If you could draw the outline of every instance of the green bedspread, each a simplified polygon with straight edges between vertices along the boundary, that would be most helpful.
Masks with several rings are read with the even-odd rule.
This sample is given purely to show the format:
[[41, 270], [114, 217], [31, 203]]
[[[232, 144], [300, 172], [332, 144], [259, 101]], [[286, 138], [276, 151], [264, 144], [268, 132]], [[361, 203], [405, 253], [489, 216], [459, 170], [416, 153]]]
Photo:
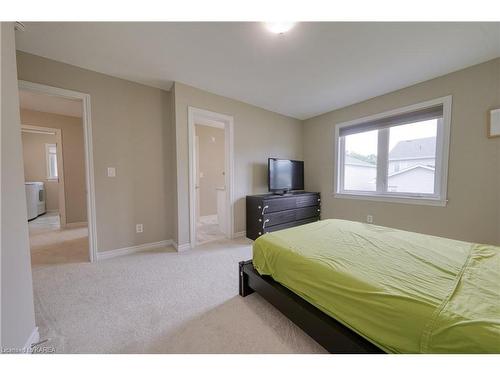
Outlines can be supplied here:
[[255, 241], [253, 249], [253, 264], [260, 274], [271, 275], [274, 279], [326, 313], [344, 324], [387, 352], [398, 353], [500, 353], [500, 247], [475, 244], [366, 224], [341, 220], [323, 220], [317, 222], [264, 235]]

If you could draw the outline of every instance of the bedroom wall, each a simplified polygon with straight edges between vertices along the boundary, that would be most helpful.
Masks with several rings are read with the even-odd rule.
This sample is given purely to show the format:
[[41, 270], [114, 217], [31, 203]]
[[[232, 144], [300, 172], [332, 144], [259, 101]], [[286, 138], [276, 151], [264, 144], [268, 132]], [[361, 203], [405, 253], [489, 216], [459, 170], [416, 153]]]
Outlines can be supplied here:
[[[490, 139], [486, 137], [489, 109], [500, 108], [500, 58], [462, 70], [391, 93], [381, 96], [304, 121], [304, 145], [306, 189], [322, 191], [322, 217], [365, 221], [367, 214], [373, 215], [375, 224], [469, 241], [500, 244], [500, 138]], [[448, 205], [444, 207], [377, 202], [336, 198], [332, 196], [333, 186], [334, 128], [335, 124], [447, 95], [453, 95], [448, 185]]]
[[[172, 209], [173, 203], [171, 191], [172, 167], [171, 139], [172, 135], [170, 106], [171, 100], [169, 92], [116, 78], [52, 60], [18, 51], [18, 79], [77, 91], [90, 94], [92, 120], [96, 209], [97, 241], [98, 252], [165, 240], [172, 238]], [[116, 167], [116, 178], [110, 178], [106, 176], [107, 167]], [[135, 223], [143, 223], [144, 233], [135, 233]]]
[[61, 129], [63, 159], [64, 181], [65, 205], [66, 222], [70, 223], [87, 222], [85, 164], [84, 139], [82, 118], [30, 110], [26, 109], [21, 109], [21, 122], [25, 125], [29, 125]]
[[177, 82], [174, 85], [175, 99], [176, 136], [177, 158], [176, 162], [177, 176], [178, 231], [176, 240], [182, 245], [189, 243], [189, 210], [188, 157], [188, 106], [204, 109], [233, 116], [234, 120], [234, 227], [235, 233], [245, 231], [245, 195], [267, 192], [267, 157], [276, 157], [302, 159], [303, 155], [302, 128], [302, 122], [298, 120], [262, 109], [245, 103], [217, 95]]
[[26, 201], [25, 194], [20, 121], [14, 31], [14, 22], [1, 22], [0, 27], [0, 118], [1, 130], [0, 134], [1, 164], [1, 240], [0, 280], [1, 288], [0, 315], [1, 319], [0, 328], [0, 348], [22, 349], [28, 341], [35, 329], [32, 278], [29, 247]]

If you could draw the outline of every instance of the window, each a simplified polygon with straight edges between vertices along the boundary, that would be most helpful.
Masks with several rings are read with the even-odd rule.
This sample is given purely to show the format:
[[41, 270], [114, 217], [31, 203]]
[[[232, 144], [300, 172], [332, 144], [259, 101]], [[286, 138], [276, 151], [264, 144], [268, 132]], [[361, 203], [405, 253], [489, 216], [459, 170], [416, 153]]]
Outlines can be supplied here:
[[449, 96], [354, 121], [338, 124], [335, 131], [336, 157], [336, 169], [334, 185], [336, 197], [389, 201], [395, 202], [446, 205], [447, 170], [451, 107], [451, 96]]
[[57, 156], [57, 149], [56, 144], [47, 144], [45, 145], [46, 151], [46, 155], [47, 175], [47, 179], [50, 180], [56, 180], [58, 179]]

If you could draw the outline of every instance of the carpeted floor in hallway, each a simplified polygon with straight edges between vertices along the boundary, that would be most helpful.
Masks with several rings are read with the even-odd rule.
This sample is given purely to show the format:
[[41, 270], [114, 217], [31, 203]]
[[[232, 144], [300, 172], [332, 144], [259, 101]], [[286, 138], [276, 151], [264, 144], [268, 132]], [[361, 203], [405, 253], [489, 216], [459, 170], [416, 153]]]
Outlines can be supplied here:
[[88, 262], [89, 258], [88, 241], [88, 231], [86, 223], [75, 225], [64, 229], [60, 227], [59, 216], [57, 212], [49, 212], [28, 223], [29, 233], [31, 257], [31, 262], [33, 267], [45, 266], [59, 264]]
[[238, 297], [238, 261], [251, 259], [251, 245], [246, 239], [232, 241], [224, 240], [203, 245], [195, 249], [179, 253], [170, 248], [152, 250], [104, 260], [96, 263], [74, 262], [35, 266], [33, 271], [36, 317], [42, 339], [49, 339], [44, 345], [53, 345], [58, 353], [325, 353], [322, 348], [269, 304], [255, 293], [245, 298]]

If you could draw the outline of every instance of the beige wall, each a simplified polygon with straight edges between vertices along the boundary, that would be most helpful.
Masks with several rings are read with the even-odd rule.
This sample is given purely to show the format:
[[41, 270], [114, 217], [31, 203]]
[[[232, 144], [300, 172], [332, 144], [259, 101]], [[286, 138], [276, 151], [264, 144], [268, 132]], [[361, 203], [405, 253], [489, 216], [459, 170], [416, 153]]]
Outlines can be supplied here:
[[[323, 192], [323, 217], [336, 217], [364, 221], [367, 214], [373, 214], [376, 223], [417, 231], [473, 241], [500, 242], [499, 218], [500, 214], [500, 140], [485, 137], [488, 110], [499, 106], [499, 59], [319, 116], [303, 122], [176, 82], [170, 93], [39, 57], [18, 52], [19, 79], [90, 93], [92, 100], [92, 111], [97, 215], [98, 247], [101, 251], [172, 238], [181, 245], [189, 242], [188, 150], [187, 129], [187, 108], [192, 106], [234, 116], [235, 214], [235, 233], [245, 230], [245, 195], [266, 192], [266, 157], [305, 159], [306, 188]], [[337, 123], [442, 96], [453, 94], [453, 111], [448, 189], [449, 204], [446, 208], [337, 199], [332, 198], [333, 125]], [[117, 177], [113, 179], [105, 177], [107, 166], [117, 167]], [[135, 234], [135, 223], [144, 223], [144, 234]]]
[[199, 148], [199, 171], [200, 175], [199, 182], [199, 196], [200, 200], [199, 204], [201, 216], [212, 215], [217, 214], [217, 188], [225, 188], [225, 177], [224, 173], [225, 165], [225, 133], [223, 129], [208, 126], [196, 125], [196, 135], [198, 136]]
[[59, 182], [53, 180], [51, 181], [47, 180], [46, 149], [46, 144], [56, 144], [57, 140], [56, 135], [45, 134], [41, 134], [22, 132], [23, 157], [24, 167], [24, 175], [25, 181], [37, 181], [44, 182], [46, 198], [45, 197], [47, 211], [57, 211], [59, 207]]
[[26, 204], [25, 194], [18, 92], [14, 32], [14, 24], [2, 22], [0, 26], [0, 103], [1, 177], [1, 273], [0, 281], [1, 289], [0, 314], [1, 318], [0, 331], [0, 348], [23, 348], [35, 327], [32, 281], [29, 247]]
[[[96, 210], [97, 242], [98, 251], [104, 251], [164, 240], [172, 238], [172, 210], [171, 187], [172, 171], [170, 93], [162, 90], [149, 87], [18, 51], [18, 73], [19, 79], [77, 91], [90, 94], [91, 102]], [[116, 178], [106, 177], [107, 167], [116, 167]], [[136, 235], [134, 226], [138, 223], [144, 224], [144, 232]]]
[[[500, 107], [500, 59], [491, 61], [357, 104], [327, 113], [304, 122], [305, 162], [306, 189], [322, 191], [322, 217], [365, 221], [367, 213], [373, 215], [375, 224], [470, 241], [500, 244], [500, 138], [487, 139], [486, 132], [489, 109]], [[332, 198], [333, 184], [334, 128], [335, 124], [451, 94], [453, 98], [448, 185], [448, 203], [446, 207], [374, 202]]]
[[276, 157], [302, 159], [303, 155], [302, 136], [302, 122], [298, 120], [271, 112], [248, 104], [220, 96], [183, 84], [176, 82], [174, 86], [175, 94], [177, 165], [178, 233], [176, 238], [181, 245], [189, 242], [189, 198], [188, 167], [188, 106], [195, 107], [229, 115], [234, 117], [234, 225], [235, 232], [245, 231], [245, 195], [267, 192], [267, 157]]
[[87, 222], [86, 195], [85, 163], [83, 127], [81, 118], [43, 112], [21, 109], [21, 120], [22, 124], [61, 129], [63, 160], [63, 167], [66, 222], [70, 223]]

